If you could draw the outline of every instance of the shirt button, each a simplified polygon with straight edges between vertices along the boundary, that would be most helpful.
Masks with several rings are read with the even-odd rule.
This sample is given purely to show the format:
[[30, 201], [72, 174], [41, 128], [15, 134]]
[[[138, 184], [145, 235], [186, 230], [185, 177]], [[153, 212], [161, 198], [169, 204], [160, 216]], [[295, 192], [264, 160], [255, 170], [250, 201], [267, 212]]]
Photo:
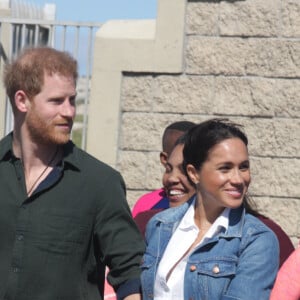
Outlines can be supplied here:
[[18, 241], [22, 241], [24, 238], [24, 236], [22, 235], [18, 235], [17, 238]]
[[195, 265], [191, 265], [190, 267], [190, 271], [193, 272], [197, 269]]
[[215, 265], [212, 270], [212, 271], [214, 274], [218, 274], [220, 271], [219, 267], [217, 266], [219, 265]]

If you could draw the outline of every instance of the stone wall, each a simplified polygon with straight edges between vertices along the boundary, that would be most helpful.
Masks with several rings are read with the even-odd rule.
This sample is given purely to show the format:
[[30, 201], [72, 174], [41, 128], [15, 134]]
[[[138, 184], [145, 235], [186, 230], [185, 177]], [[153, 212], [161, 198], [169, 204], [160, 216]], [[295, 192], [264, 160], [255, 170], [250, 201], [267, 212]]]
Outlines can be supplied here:
[[248, 136], [252, 173], [251, 193], [261, 211], [279, 223], [288, 232], [295, 245], [300, 237], [300, 66], [300, 0], [278, 0], [208, 1], [200, 0], [186, 2], [185, 26], [183, 44], [183, 63], [182, 72], [175, 73], [163, 72], [125, 72], [122, 78], [120, 113], [120, 130], [118, 134], [117, 168], [125, 178], [128, 190], [128, 200], [131, 205], [145, 192], [161, 187], [162, 168], [159, 162], [162, 132], [169, 123], [179, 120], [188, 120], [199, 122], [214, 117], [225, 117], [244, 125]]

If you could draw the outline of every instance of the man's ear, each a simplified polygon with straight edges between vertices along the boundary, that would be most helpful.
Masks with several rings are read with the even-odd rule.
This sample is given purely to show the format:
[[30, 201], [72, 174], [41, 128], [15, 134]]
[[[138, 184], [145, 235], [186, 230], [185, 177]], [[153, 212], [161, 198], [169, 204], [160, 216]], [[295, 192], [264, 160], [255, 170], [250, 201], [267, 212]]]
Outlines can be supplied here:
[[162, 165], [165, 166], [167, 162], [168, 154], [165, 152], [160, 152], [160, 160]]
[[28, 106], [30, 105], [30, 101], [29, 99], [23, 90], [18, 90], [15, 94], [15, 95], [14, 99], [16, 107], [19, 111], [24, 113], [28, 111]]
[[192, 166], [194, 165], [188, 164], [186, 168], [186, 173], [187, 171], [188, 176], [192, 182], [196, 185], [199, 183], [199, 171], [194, 168], [196, 167]]

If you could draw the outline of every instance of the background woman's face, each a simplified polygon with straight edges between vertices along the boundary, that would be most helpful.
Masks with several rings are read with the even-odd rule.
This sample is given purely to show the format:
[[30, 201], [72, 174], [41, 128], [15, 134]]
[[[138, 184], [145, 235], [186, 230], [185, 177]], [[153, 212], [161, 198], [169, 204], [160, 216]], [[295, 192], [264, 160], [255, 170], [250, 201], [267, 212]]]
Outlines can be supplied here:
[[182, 167], [183, 157], [183, 145], [177, 145], [173, 150], [170, 155], [165, 166], [165, 171], [163, 177], [163, 185], [170, 202], [170, 206], [172, 207], [180, 205], [189, 200], [191, 196], [195, 193], [195, 187], [191, 184], [186, 176], [184, 171]]

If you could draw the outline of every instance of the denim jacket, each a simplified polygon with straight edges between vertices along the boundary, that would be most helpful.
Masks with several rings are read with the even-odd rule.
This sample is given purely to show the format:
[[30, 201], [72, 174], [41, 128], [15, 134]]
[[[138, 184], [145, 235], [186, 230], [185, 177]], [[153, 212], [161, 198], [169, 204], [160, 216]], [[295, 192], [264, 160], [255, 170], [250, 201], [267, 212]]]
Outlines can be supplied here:
[[[221, 232], [198, 247], [189, 255], [184, 278], [184, 300], [231, 300], [236, 299], [243, 300], [252, 299], [264, 300], [268, 299], [276, 277], [279, 263], [279, 250], [278, 241], [274, 233], [255, 217], [245, 212], [244, 207], [232, 209], [229, 216], [229, 226], [227, 232]], [[148, 223], [146, 233], [147, 248], [143, 258], [141, 279], [142, 279], [143, 300], [154, 299], [154, 282], [158, 266], [167, 245], [172, 235], [191, 203], [189, 202], [175, 208], [168, 209], [157, 214]]]

